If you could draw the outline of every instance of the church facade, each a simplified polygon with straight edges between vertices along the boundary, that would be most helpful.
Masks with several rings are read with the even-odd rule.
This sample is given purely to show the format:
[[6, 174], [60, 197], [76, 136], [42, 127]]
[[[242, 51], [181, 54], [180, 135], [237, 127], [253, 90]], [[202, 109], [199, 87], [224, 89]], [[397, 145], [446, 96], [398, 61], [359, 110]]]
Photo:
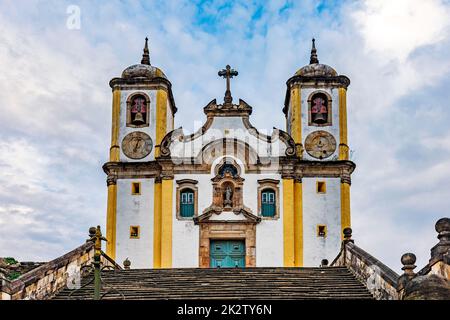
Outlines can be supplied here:
[[252, 107], [243, 100], [233, 101], [229, 81], [239, 74], [229, 66], [218, 72], [227, 82], [223, 103], [213, 100], [204, 107], [205, 123], [197, 132], [189, 134], [173, 126], [177, 110], [171, 84], [165, 73], [150, 63], [147, 38], [141, 63], [126, 68], [120, 77], [111, 79], [112, 97], [112, 135], [109, 161], [102, 166], [107, 176], [108, 195], [107, 214], [107, 254], [116, 261], [131, 260], [133, 268], [236, 267], [272, 267], [319, 266], [324, 259], [333, 259], [340, 248], [344, 228], [350, 227], [350, 193], [351, 175], [356, 165], [349, 160], [346, 95], [350, 80], [327, 65], [319, 63], [314, 41], [312, 45], [310, 63], [297, 71], [287, 82], [283, 112], [286, 119], [286, 129], [274, 129], [270, 135], [261, 134], [250, 122]]

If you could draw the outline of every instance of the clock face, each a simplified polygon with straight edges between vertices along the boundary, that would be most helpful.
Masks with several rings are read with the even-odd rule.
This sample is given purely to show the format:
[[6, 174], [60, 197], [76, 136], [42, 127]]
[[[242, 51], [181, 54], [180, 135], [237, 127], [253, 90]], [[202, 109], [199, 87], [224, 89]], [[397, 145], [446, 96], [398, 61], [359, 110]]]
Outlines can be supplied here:
[[306, 137], [305, 144], [305, 149], [307, 153], [311, 156], [315, 158], [322, 159], [328, 158], [330, 156], [335, 152], [336, 148], [336, 141], [334, 137], [329, 133], [325, 131], [316, 131], [311, 133]]
[[153, 144], [151, 137], [145, 133], [137, 131], [138, 132], [133, 132], [126, 135], [122, 141], [122, 149], [124, 154], [128, 157], [132, 159], [141, 159], [145, 157], [150, 154], [151, 150], [152, 150]]

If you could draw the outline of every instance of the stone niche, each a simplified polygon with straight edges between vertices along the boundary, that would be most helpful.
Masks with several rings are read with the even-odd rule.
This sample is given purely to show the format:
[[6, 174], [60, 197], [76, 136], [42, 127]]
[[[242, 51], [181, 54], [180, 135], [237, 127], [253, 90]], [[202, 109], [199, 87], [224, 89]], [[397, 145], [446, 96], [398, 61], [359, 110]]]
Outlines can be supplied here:
[[199, 262], [199, 267], [204, 268], [210, 268], [210, 240], [245, 240], [245, 267], [256, 267], [256, 224], [251, 222], [216, 222], [214, 223], [200, 223], [200, 239]]

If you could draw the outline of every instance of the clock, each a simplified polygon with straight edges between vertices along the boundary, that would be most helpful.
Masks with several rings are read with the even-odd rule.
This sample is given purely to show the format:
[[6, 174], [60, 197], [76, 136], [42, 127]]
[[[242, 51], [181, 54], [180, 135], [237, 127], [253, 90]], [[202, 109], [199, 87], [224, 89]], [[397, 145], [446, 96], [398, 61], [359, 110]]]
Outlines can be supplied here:
[[122, 141], [122, 148], [123, 152], [128, 158], [135, 159], [140, 159], [144, 158], [149, 155], [153, 147], [153, 143], [151, 137], [143, 132], [138, 131], [127, 134]]
[[335, 152], [336, 148], [336, 141], [334, 137], [329, 133], [325, 131], [319, 130], [321, 131], [316, 131], [311, 133], [306, 137], [305, 144], [305, 149], [308, 154], [312, 157], [320, 159], [324, 159], [329, 157]]

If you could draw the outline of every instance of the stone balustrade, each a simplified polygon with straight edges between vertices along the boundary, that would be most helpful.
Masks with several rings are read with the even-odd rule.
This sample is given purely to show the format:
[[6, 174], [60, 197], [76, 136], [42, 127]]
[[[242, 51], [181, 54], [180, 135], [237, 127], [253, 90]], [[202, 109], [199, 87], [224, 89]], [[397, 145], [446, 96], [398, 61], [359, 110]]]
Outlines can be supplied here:
[[[52, 298], [58, 291], [65, 287], [76, 286], [81, 277], [81, 268], [91, 264], [94, 256], [95, 250], [93, 241], [88, 240], [86, 243], [69, 252], [22, 275], [14, 280], [1, 279], [0, 288], [0, 300], [43, 300]], [[116, 269], [122, 269], [118, 264], [104, 253], [101, 251], [101, 260], [102, 266], [110, 266]]]
[[397, 281], [400, 276], [384, 264], [354, 244], [354, 242], [351, 238], [352, 231], [349, 227], [344, 230], [345, 239], [342, 244], [341, 251], [331, 264], [331, 266], [346, 266], [368, 289], [377, 300], [398, 300], [397, 285]]

